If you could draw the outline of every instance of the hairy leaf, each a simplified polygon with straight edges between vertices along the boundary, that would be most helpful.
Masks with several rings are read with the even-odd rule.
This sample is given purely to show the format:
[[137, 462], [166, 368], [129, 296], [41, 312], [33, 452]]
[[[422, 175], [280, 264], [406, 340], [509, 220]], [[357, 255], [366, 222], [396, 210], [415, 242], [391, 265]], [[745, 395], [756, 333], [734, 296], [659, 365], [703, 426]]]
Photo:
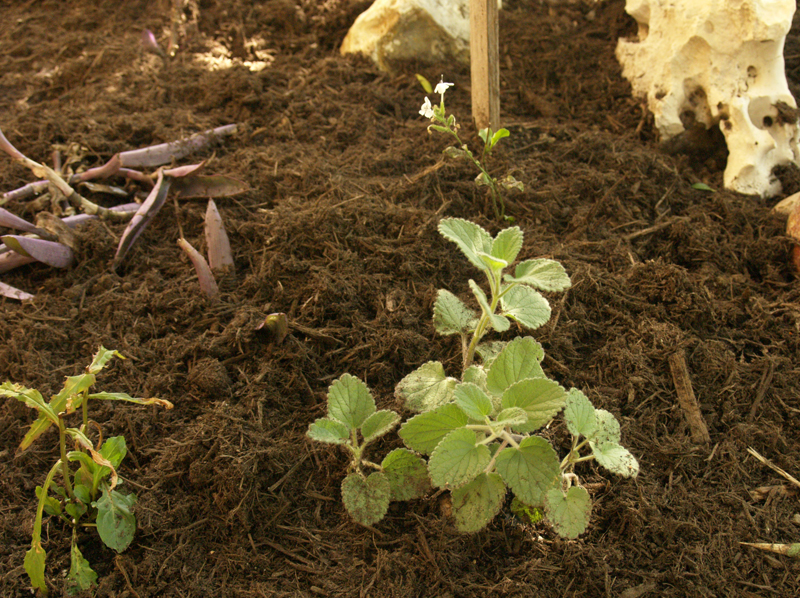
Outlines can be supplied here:
[[487, 372], [487, 389], [491, 394], [500, 395], [511, 385], [525, 379], [545, 377], [540, 363], [544, 356], [544, 352], [540, 344], [531, 337], [518, 337], [506, 344], [493, 361]]
[[452, 507], [457, 529], [462, 532], [471, 533], [483, 529], [497, 514], [502, 506], [506, 493], [506, 488], [500, 476], [495, 473], [480, 473], [475, 479], [466, 485], [452, 492]]
[[374, 472], [366, 478], [356, 473], [348, 475], [342, 483], [342, 495], [345, 508], [355, 521], [364, 525], [371, 525], [381, 520], [388, 510], [391, 488], [387, 476], [381, 472]]
[[571, 281], [563, 266], [558, 261], [547, 259], [533, 259], [524, 261], [517, 265], [514, 276], [507, 275], [503, 278], [508, 282], [516, 282], [532, 286], [542, 291], [551, 292], [561, 292], [571, 287]]
[[500, 272], [508, 266], [508, 262], [502, 259], [495, 257], [491, 254], [482, 252], [478, 252], [477, 255], [486, 266], [493, 272]]
[[572, 486], [565, 495], [560, 488], [555, 488], [548, 491], [545, 498], [545, 507], [548, 518], [559, 535], [570, 539], [575, 538], [585, 531], [589, 523], [591, 511], [591, 501], [588, 493], [583, 487]]
[[440, 221], [438, 228], [441, 235], [446, 239], [455, 243], [471, 263], [482, 271], [488, 271], [487, 267], [478, 256], [478, 252], [491, 253], [492, 239], [489, 233], [478, 225], [469, 221], [457, 218], [445, 218]]
[[485, 391], [486, 387], [486, 373], [483, 367], [473, 364], [464, 371], [462, 375], [462, 382], [474, 384]]
[[596, 431], [597, 427], [597, 419], [595, 415], [595, 409], [583, 393], [579, 390], [572, 388], [568, 394], [564, 414], [566, 424], [568, 429], [573, 436], [583, 436], [590, 439]]
[[344, 423], [326, 418], [320, 418], [308, 426], [307, 436], [315, 441], [332, 444], [347, 444], [350, 440], [350, 429]]
[[544, 378], [524, 379], [512, 385], [503, 393], [501, 405], [502, 408], [519, 407], [525, 410], [528, 416], [528, 422], [522, 425], [514, 426], [514, 430], [521, 433], [526, 433], [534, 431], [547, 423], [564, 407], [566, 399], [566, 391], [554, 381]]
[[468, 422], [468, 417], [457, 405], [450, 403], [441, 406], [434, 410], [417, 415], [404, 423], [400, 428], [399, 435], [408, 447], [423, 454], [431, 454], [442, 439], [455, 429], [464, 427]]
[[516, 321], [521, 325], [530, 329], [536, 329], [549, 321], [551, 314], [551, 309], [549, 303], [541, 294], [527, 286], [519, 285], [508, 290], [501, 299], [502, 314]]
[[484, 368], [488, 370], [494, 360], [507, 345], [508, 341], [489, 341], [491, 342], [480, 343], [475, 350], [483, 362]]
[[491, 251], [491, 255], [497, 258], [505, 261], [508, 265], [514, 262], [522, 246], [523, 240], [523, 234], [520, 228], [515, 226], [500, 231], [493, 241]]
[[457, 488], [472, 481], [488, 464], [491, 458], [490, 450], [484, 445], [478, 445], [475, 431], [464, 428], [459, 428], [449, 433], [438, 445], [431, 455], [428, 464], [432, 484], [436, 487], [443, 488]]
[[491, 401], [484, 391], [474, 384], [468, 383], [462, 383], [457, 386], [454, 393], [456, 403], [466, 414], [469, 418], [474, 420], [483, 421], [486, 416], [490, 415], [493, 409], [493, 405]]
[[639, 470], [639, 464], [633, 455], [626, 449], [617, 443], [607, 442], [598, 445], [590, 441], [590, 446], [597, 462], [602, 466], [612, 472], [625, 477], [637, 477]]
[[593, 435], [589, 436], [588, 439], [597, 444], [603, 444], [607, 443], [620, 444], [621, 436], [620, 425], [614, 415], [607, 411], [602, 409], [596, 409], [595, 414], [597, 427]]
[[114, 490], [110, 490], [106, 488], [99, 500], [94, 502], [92, 506], [97, 507], [97, 530], [103, 543], [118, 552], [124, 551], [130, 544], [134, 536], [136, 523], [132, 509], [136, 501], [136, 496], [132, 494], [124, 495]]
[[427, 493], [431, 488], [427, 467], [423, 459], [408, 449], [399, 448], [392, 451], [382, 461], [381, 466], [390, 484], [392, 500], [410, 500], [418, 498]]
[[404, 401], [406, 408], [412, 411], [422, 412], [434, 409], [453, 400], [453, 392], [458, 381], [454, 378], [446, 376], [442, 364], [438, 362], [431, 361], [424, 364], [403, 378], [396, 387], [395, 395]]
[[524, 410], [518, 407], [509, 407], [511, 408], [504, 409], [497, 415], [496, 420], [498, 423], [502, 423], [508, 426], [521, 426], [528, 422], [528, 415]]
[[466, 306], [458, 297], [446, 290], [439, 290], [434, 307], [433, 323], [437, 332], [442, 335], [465, 334], [473, 330], [477, 324], [477, 314]]
[[387, 410], [379, 410], [368, 417], [361, 426], [361, 433], [365, 444], [387, 433], [396, 426], [400, 419], [399, 415], [393, 411]]
[[366, 384], [359, 379], [349, 374], [344, 374], [330, 385], [328, 393], [328, 417], [347, 425], [350, 430], [359, 428], [369, 416], [373, 414], [376, 410], [375, 402]]
[[560, 464], [557, 456], [551, 445], [543, 438], [536, 436], [530, 436], [521, 441], [518, 448], [506, 447], [497, 455], [496, 462], [497, 471], [519, 499], [527, 504], [537, 506], [543, 505], [546, 492], [557, 486], [560, 476]]

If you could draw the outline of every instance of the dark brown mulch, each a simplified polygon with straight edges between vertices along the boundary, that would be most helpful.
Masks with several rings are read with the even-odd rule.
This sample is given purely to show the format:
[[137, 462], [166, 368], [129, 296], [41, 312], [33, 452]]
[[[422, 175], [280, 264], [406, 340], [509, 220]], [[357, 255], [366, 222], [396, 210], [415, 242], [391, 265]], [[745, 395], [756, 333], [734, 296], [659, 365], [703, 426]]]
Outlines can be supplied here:
[[[477, 535], [460, 535], [441, 510], [440, 497], [392, 505], [386, 520], [367, 530], [349, 520], [338, 497], [346, 463], [344, 453], [307, 441], [306, 426], [324, 412], [326, 386], [345, 371], [367, 380], [380, 406], [399, 409], [393, 386], [417, 366], [437, 357], [457, 369], [458, 348], [432, 331], [431, 310], [437, 288], [465, 295], [473, 271], [435, 230], [440, 217], [458, 216], [499, 231], [467, 165], [439, 162], [447, 140], [427, 134], [414, 70], [386, 76], [363, 60], [339, 57], [337, 47], [353, 20], [370, 3], [339, 0], [204, 1], [176, 59], [166, 63], [140, 50], [139, 33], [148, 26], [163, 40], [169, 24], [168, 3], [49, 2], [0, 2], [0, 128], [31, 158], [47, 161], [55, 145], [74, 144], [88, 166], [121, 151], [176, 139], [207, 128], [237, 121], [243, 132], [201, 155], [212, 170], [245, 180], [252, 191], [218, 203], [231, 236], [237, 272], [222, 282], [223, 298], [214, 306], [200, 298], [196, 277], [176, 244], [179, 224], [190, 242], [203, 248], [203, 202], [168, 203], [117, 274], [109, 268], [123, 226], [90, 223], [81, 230], [77, 265], [65, 272], [32, 265], [3, 275], [1, 280], [37, 295], [30, 304], [0, 300], [0, 377], [54, 393], [65, 376], [78, 373], [101, 343], [129, 357], [102, 374], [99, 388], [170, 399], [173, 411], [109, 404], [95, 412], [107, 435], [124, 434], [130, 451], [121, 471], [138, 497], [139, 532], [129, 550], [117, 556], [86, 531], [80, 546], [101, 577], [96, 596], [372, 596], [376, 597], [571, 596], [767, 597], [800, 595], [800, 564], [738, 545], [740, 541], [798, 542], [798, 491], [746, 453], [751, 446], [791, 474], [800, 475], [798, 373], [800, 299], [783, 219], [770, 213], [773, 202], [723, 191], [720, 156], [669, 156], [659, 151], [651, 121], [631, 95], [613, 55], [617, 38], [635, 31], [619, 0], [594, 5], [507, 1], [502, 17], [502, 110], [511, 135], [493, 165], [499, 173], [511, 171], [527, 188], [508, 199], [508, 210], [527, 234], [522, 256], [560, 259], [572, 277], [573, 289], [551, 298], [554, 318], [534, 335], [546, 347], [545, 371], [564, 385], [577, 387], [622, 421], [623, 440], [642, 463], [638, 480], [622, 480], [590, 465], [581, 470], [584, 482], [597, 484], [590, 530], [576, 541], [560, 540], [549, 527], [528, 527], [506, 513]], [[16, 450], [33, 412], [9, 400], [0, 405], [0, 595], [30, 596], [22, 564], [35, 512], [34, 488], [58, 454], [47, 436], [25, 453]], [[677, 397], [668, 358], [682, 349], [712, 442], [694, 445]], [[53, 520], [44, 526], [52, 594], [60, 596], [69, 559], [69, 531]], [[469, 72], [448, 64], [417, 68], [432, 80], [454, 81], [447, 105], [465, 123], [469, 121]], [[250, 60], [255, 39], [272, 60], [257, 73], [240, 64], [212, 70], [197, 57], [218, 47]], [[254, 329], [272, 311], [288, 314], [291, 334], [277, 346]], [[0, 158], [3, 192], [31, 180], [22, 167]], [[800, 82], [799, 37], [787, 41], [787, 70], [796, 96]], [[784, 169], [785, 191], [799, 191], [797, 169]], [[7, 209], [32, 217], [32, 203], [11, 203]], [[474, 143], [476, 131], [464, 124], [464, 136]], [[705, 181], [716, 193], [691, 188]], [[399, 444], [393, 435], [379, 449]]]

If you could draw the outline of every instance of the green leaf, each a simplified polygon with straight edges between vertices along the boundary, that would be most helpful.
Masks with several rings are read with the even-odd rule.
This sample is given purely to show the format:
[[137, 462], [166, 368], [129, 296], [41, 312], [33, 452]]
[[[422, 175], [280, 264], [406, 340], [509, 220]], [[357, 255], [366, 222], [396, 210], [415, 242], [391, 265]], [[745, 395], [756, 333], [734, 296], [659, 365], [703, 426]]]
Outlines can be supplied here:
[[432, 483], [435, 487], [452, 489], [457, 488], [472, 481], [481, 472], [485, 469], [491, 459], [490, 450], [484, 445], [478, 445], [476, 432], [465, 428], [460, 428], [452, 431], [441, 440], [430, 456], [428, 467]]
[[610, 442], [606, 442], [602, 444], [597, 444], [590, 442], [590, 446], [597, 462], [602, 466], [608, 470], [624, 477], [637, 477], [639, 470], [639, 465], [636, 459], [627, 449], [616, 443]]
[[441, 406], [437, 409], [420, 414], [405, 422], [400, 428], [399, 435], [408, 447], [423, 454], [431, 454], [443, 438], [456, 429], [461, 428], [468, 424], [468, 417], [457, 405], [450, 403]]
[[506, 488], [500, 476], [495, 473], [480, 473], [475, 479], [468, 484], [452, 492], [452, 506], [457, 529], [462, 532], [471, 533], [479, 531], [485, 527], [497, 514], [502, 506], [506, 493]]
[[480, 421], [484, 421], [485, 417], [491, 414], [493, 407], [492, 402], [482, 389], [480, 389], [477, 385], [469, 383], [462, 383], [457, 386], [454, 393], [456, 403], [466, 414], [469, 418]]
[[489, 341], [491, 342], [482, 343], [477, 346], [476, 351], [483, 363], [485, 369], [489, 368], [494, 360], [507, 345], [508, 341]]
[[483, 367], [473, 364], [466, 369], [462, 375], [462, 382], [474, 384], [485, 391], [486, 385], [486, 373]]
[[123, 436], [115, 436], [107, 439], [103, 444], [100, 450], [100, 454], [111, 462], [114, 468], [118, 468], [127, 453], [127, 449], [125, 439]]
[[507, 137], [511, 134], [509, 132], [506, 128], [501, 128], [493, 134], [490, 141], [490, 145], [489, 150], [493, 149], [500, 139]]
[[478, 225], [466, 220], [455, 218], [445, 218], [440, 221], [438, 228], [441, 235], [446, 239], [455, 243], [471, 263], [482, 271], [488, 271], [486, 266], [477, 255], [478, 252], [491, 253], [492, 239], [489, 233]]
[[395, 395], [404, 401], [406, 408], [412, 411], [422, 412], [434, 409], [453, 400], [453, 392], [458, 381], [454, 378], [446, 376], [442, 364], [438, 362], [431, 361], [424, 364], [403, 378], [396, 387]]
[[491, 255], [499, 259], [503, 260], [508, 264], [513, 263], [517, 257], [522, 246], [523, 240], [523, 234], [520, 228], [515, 226], [503, 230], [499, 232], [493, 241], [491, 251]]
[[[432, 129], [439, 132], [449, 134], [451, 130], [444, 126], [432, 124], [428, 126], [428, 130]], [[434, 111], [436, 111], [436, 108], [434, 108]]]
[[484, 144], [488, 143], [490, 137], [489, 137], [491, 129], [489, 128], [483, 128], [478, 131], [478, 134], [480, 138], [484, 143]]
[[513, 426], [517, 427], [526, 424], [528, 420], [528, 415], [524, 410], [518, 407], [509, 407], [511, 408], [504, 409], [496, 416], [496, 421], [505, 425], [506, 426]]
[[481, 260], [491, 271], [496, 272], [500, 272], [504, 269], [510, 265], [505, 260], [497, 258], [490, 254], [482, 252], [478, 252], [477, 255]]
[[326, 418], [320, 418], [310, 424], [306, 434], [310, 439], [320, 442], [332, 444], [346, 444], [351, 441], [350, 430], [347, 425], [340, 422]]
[[602, 409], [596, 409], [595, 414], [597, 426], [593, 435], [588, 437], [589, 440], [597, 444], [606, 444], [604, 443], [620, 444], [621, 438], [620, 426], [614, 415], [607, 411]]
[[493, 312], [490, 306], [486, 295], [474, 280], [470, 279], [468, 282], [473, 293], [481, 306], [484, 313], [489, 317], [490, 324], [497, 332], [504, 332], [510, 328], [510, 321], [506, 318]]
[[349, 474], [342, 483], [342, 494], [344, 506], [353, 519], [362, 525], [369, 526], [381, 520], [387, 512], [390, 500], [390, 483], [386, 475], [381, 472], [374, 472], [366, 478], [357, 473]]
[[60, 501], [50, 495], [42, 497], [43, 491], [42, 486], [35, 486], [35, 494], [38, 500], [44, 502], [44, 510], [47, 514], [56, 516], [62, 514], [62, 507]]
[[104, 489], [101, 499], [91, 504], [97, 509], [97, 530], [103, 543], [118, 552], [124, 551], [130, 544], [134, 536], [136, 524], [132, 509], [136, 501], [136, 496], [132, 494], [124, 495], [114, 490]]
[[518, 518], [525, 523], [529, 525], [534, 525], [542, 521], [544, 517], [543, 510], [537, 506], [529, 505], [525, 503], [515, 496], [512, 500], [510, 507], [511, 512]]
[[525, 410], [528, 416], [528, 422], [523, 425], [513, 426], [514, 430], [521, 433], [526, 433], [534, 431], [549, 422], [565, 405], [566, 393], [564, 389], [554, 381], [544, 378], [524, 379], [512, 385], [503, 394], [501, 404], [502, 409], [513, 407], [519, 407]]
[[692, 189], [710, 192], [715, 192], [715, 190], [707, 184], [698, 182], [692, 185]]
[[396, 426], [400, 419], [399, 415], [393, 411], [389, 410], [381, 410], [374, 413], [365, 420], [361, 427], [361, 432], [365, 444], [372, 441], [381, 436], [387, 433]]
[[[77, 545], [73, 542], [71, 550], [71, 561], [70, 570], [67, 579], [73, 586], [72, 590], [86, 591], [96, 584], [97, 580], [97, 574], [92, 569], [88, 561], [84, 558]], [[72, 593], [68, 589], [68, 593]]]
[[102, 345], [94, 356], [92, 363], [88, 366], [87, 371], [90, 374], [98, 374], [112, 358], [116, 356], [117, 357], [124, 360], [125, 358], [122, 354], [115, 350], [110, 350], [106, 349]]
[[425, 92], [429, 94], [433, 94], [433, 88], [430, 82], [422, 75], [417, 73], [415, 76]]
[[510, 289], [501, 297], [502, 314], [516, 321], [523, 326], [530, 329], [535, 329], [547, 323], [550, 318], [551, 310], [549, 303], [541, 294], [527, 286], [520, 285]]
[[544, 378], [545, 376], [540, 364], [544, 356], [544, 352], [540, 344], [531, 337], [518, 337], [508, 343], [504, 347], [492, 362], [487, 373], [486, 385], [489, 392], [496, 395], [501, 395], [509, 386], [524, 379], [537, 378]]
[[91, 487], [83, 484], [74, 484], [73, 492], [76, 498], [83, 503], [80, 507], [76, 507], [73, 511], [69, 508], [75, 504], [73, 503], [68, 503], [66, 508], [69, 514], [75, 518], [80, 518], [86, 510], [86, 505], [92, 504], [91, 491]]
[[426, 494], [431, 488], [426, 462], [421, 457], [406, 449], [400, 448], [392, 451], [382, 461], [381, 466], [389, 482], [391, 490], [390, 500], [410, 500], [418, 498]]
[[449, 291], [443, 290], [439, 290], [437, 294], [437, 298], [434, 305], [433, 320], [435, 330], [441, 335], [466, 334], [474, 330], [477, 324], [477, 314], [466, 306], [459, 298]]
[[463, 159], [468, 159], [471, 154], [463, 149], [453, 146], [449, 146], [444, 149], [442, 153], [449, 158], [454, 160]]
[[589, 438], [596, 432], [597, 426], [597, 419], [595, 415], [595, 409], [587, 398], [581, 391], [573, 388], [568, 392], [564, 414], [566, 424], [569, 431], [573, 436], [583, 436]]
[[560, 488], [555, 488], [548, 491], [545, 498], [545, 507], [548, 518], [559, 535], [570, 539], [575, 538], [585, 531], [589, 523], [591, 511], [591, 501], [588, 493], [583, 487], [572, 486], [565, 495]]
[[549, 292], [561, 292], [571, 287], [571, 281], [563, 266], [558, 261], [547, 259], [534, 259], [521, 262], [516, 266], [514, 276], [507, 275], [503, 278], [508, 282], [515, 282], [532, 286], [542, 291]]
[[328, 417], [347, 425], [350, 430], [359, 428], [367, 418], [376, 411], [375, 401], [365, 383], [350, 374], [344, 374], [330, 385], [328, 393]]
[[46, 552], [43, 548], [39, 539], [34, 539], [30, 550], [26, 552], [24, 559], [24, 568], [30, 579], [32, 588], [39, 591], [45, 596], [48, 590], [44, 579]]
[[496, 463], [497, 471], [519, 499], [530, 505], [544, 505], [545, 494], [551, 489], [557, 486], [560, 479], [560, 464], [557, 456], [551, 445], [543, 438], [536, 436], [531, 436], [523, 439], [519, 444], [519, 448], [509, 447], [504, 448], [496, 457]]
[[57, 413], [63, 412], [72, 413], [82, 405], [84, 392], [89, 390], [96, 383], [96, 375], [87, 373], [79, 375], [66, 377], [64, 385], [62, 389], [57, 395], [52, 398], [50, 404], [53, 409]]

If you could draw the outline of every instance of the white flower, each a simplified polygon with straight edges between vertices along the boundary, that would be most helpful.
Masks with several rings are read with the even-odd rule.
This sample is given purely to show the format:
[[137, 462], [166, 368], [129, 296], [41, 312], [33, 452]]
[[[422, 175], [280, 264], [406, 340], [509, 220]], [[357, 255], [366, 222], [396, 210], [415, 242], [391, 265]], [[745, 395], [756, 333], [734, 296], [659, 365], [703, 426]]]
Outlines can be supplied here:
[[419, 114], [431, 120], [434, 116], [434, 112], [431, 103], [428, 97], [425, 97], [425, 100], [419, 112]]
[[443, 81], [440, 81], [436, 86], [434, 90], [434, 93], [439, 94], [443, 96], [446, 91], [449, 87], [454, 86], [454, 84], [452, 83], [447, 83]]

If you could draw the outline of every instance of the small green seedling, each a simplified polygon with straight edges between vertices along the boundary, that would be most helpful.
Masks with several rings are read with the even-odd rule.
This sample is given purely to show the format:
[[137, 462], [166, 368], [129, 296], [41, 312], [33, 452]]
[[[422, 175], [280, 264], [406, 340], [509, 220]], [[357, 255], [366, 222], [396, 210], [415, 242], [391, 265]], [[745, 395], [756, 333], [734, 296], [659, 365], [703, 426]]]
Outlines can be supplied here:
[[[0, 396], [17, 399], [39, 413], [19, 448], [25, 450], [53, 425], [57, 429], [60, 457], [48, 472], [43, 485], [35, 487], [38, 505], [34, 522], [31, 548], [25, 555], [24, 566], [33, 588], [46, 595], [48, 590], [45, 580], [45, 552], [41, 540], [43, 517], [45, 512], [72, 527], [71, 566], [68, 575], [68, 593], [90, 589], [98, 577], [77, 547], [78, 530], [83, 527], [95, 527], [103, 543], [118, 552], [124, 551], [132, 541], [135, 530], [135, 517], [132, 510], [136, 499], [134, 494], [122, 494], [117, 489], [120, 480], [117, 470], [127, 451], [124, 436], [111, 437], [103, 441], [100, 426], [89, 419], [88, 407], [90, 400], [124, 401], [142, 405], [157, 404], [172, 409], [170, 401], [152, 398], [144, 399], [131, 397], [124, 393], [90, 392], [96, 381], [96, 376], [114, 356], [124, 358], [120, 353], [101, 347], [83, 375], [67, 377], [62, 390], [47, 402], [37, 390], [6, 382], [0, 385]], [[83, 415], [79, 428], [66, 427], [65, 418], [77, 411]], [[96, 428], [98, 436], [96, 446], [89, 438], [90, 428]], [[74, 450], [67, 450], [67, 440], [74, 442]], [[54, 483], [59, 473], [61, 485]]]
[[355, 520], [364, 525], [370, 525], [382, 519], [387, 511], [390, 500], [408, 500], [420, 497], [430, 489], [425, 463], [420, 457], [405, 449], [397, 449], [389, 453], [379, 466], [365, 458], [365, 449], [369, 444], [390, 431], [396, 426], [400, 418], [398, 414], [389, 410], [376, 410], [375, 402], [366, 385], [360, 380], [348, 374], [344, 374], [331, 385], [328, 394], [328, 417], [318, 419], [308, 427], [308, 436], [317, 441], [342, 445], [350, 454], [349, 473], [342, 483], [342, 494], [345, 507]]
[[[524, 328], [537, 329], [550, 319], [551, 307], [541, 292], [561, 292], [572, 286], [561, 264], [545, 258], [521, 261], [512, 274], [504, 272], [516, 259], [524, 241], [519, 227], [507, 228], [494, 237], [477, 225], [465, 220], [450, 218], [440, 221], [439, 233], [457, 245], [467, 259], [487, 276], [489, 295], [473, 279], [468, 282], [480, 311], [475, 311], [447, 290], [440, 290], [434, 306], [434, 325], [437, 333], [461, 336], [463, 366], [460, 380], [446, 375], [442, 362], [427, 362], [399, 382], [395, 392], [409, 410], [419, 413], [401, 425], [399, 435], [409, 450], [397, 449], [380, 465], [364, 461], [355, 438], [359, 426], [365, 439], [374, 436], [363, 428], [376, 407], [365, 385], [347, 374], [332, 385], [328, 400], [328, 417], [310, 426], [308, 435], [315, 440], [349, 445], [353, 458], [350, 474], [343, 485], [344, 503], [351, 515], [354, 511], [353, 488], [358, 489], [357, 521], [375, 523], [385, 514], [390, 499], [406, 499], [421, 495], [423, 471], [434, 488], [451, 491], [456, 528], [467, 533], [483, 529], [502, 508], [509, 488], [515, 494], [517, 511], [524, 505], [528, 513], [543, 515], [559, 535], [572, 539], [584, 532], [590, 519], [591, 499], [574, 472], [577, 463], [593, 460], [614, 473], [630, 478], [638, 475], [639, 463], [620, 443], [620, 424], [610, 412], [594, 408], [579, 389], [566, 390], [546, 376], [540, 364], [545, 356], [541, 345], [529, 335], [508, 341], [482, 342], [490, 330], [501, 333], [510, 330], [512, 321]], [[572, 441], [569, 452], [561, 459], [547, 440], [533, 433], [549, 424], [561, 410]], [[409, 464], [402, 469], [415, 481], [413, 496], [400, 497], [391, 484], [391, 457], [400, 451]], [[381, 411], [381, 420], [388, 423], [380, 432], [387, 433], [399, 420], [395, 413]], [[360, 391], [343, 393], [339, 389], [343, 380]], [[377, 470], [367, 478], [360, 472], [365, 465]], [[482, 363], [473, 363], [477, 353]], [[428, 464], [416, 455], [426, 455]]]
[[[466, 144], [462, 142], [458, 133], [459, 127], [454, 114], [446, 115], [444, 95], [448, 88], [455, 84], [440, 81], [432, 91], [440, 96], [440, 103], [434, 106], [426, 96], [419, 113], [433, 123], [428, 128], [429, 132], [433, 130], [452, 136], [456, 142], [456, 146], [450, 146], [444, 150], [445, 155], [454, 159], [465, 159], [473, 163], [479, 172], [475, 180], [476, 185], [480, 187], [484, 186], [488, 188], [492, 202], [495, 218], [499, 220], [514, 220], [505, 214], [505, 205], [501, 192], [501, 188], [508, 190], [514, 189], [524, 191], [524, 185], [509, 174], [499, 180], [491, 175], [484, 164], [499, 141], [504, 138], [509, 137], [509, 131], [504, 128], [494, 131], [490, 128], [481, 129], [478, 133], [484, 144], [480, 158], [476, 157]], [[422, 76], [416, 75], [420, 82], [426, 90], [431, 86]]]

